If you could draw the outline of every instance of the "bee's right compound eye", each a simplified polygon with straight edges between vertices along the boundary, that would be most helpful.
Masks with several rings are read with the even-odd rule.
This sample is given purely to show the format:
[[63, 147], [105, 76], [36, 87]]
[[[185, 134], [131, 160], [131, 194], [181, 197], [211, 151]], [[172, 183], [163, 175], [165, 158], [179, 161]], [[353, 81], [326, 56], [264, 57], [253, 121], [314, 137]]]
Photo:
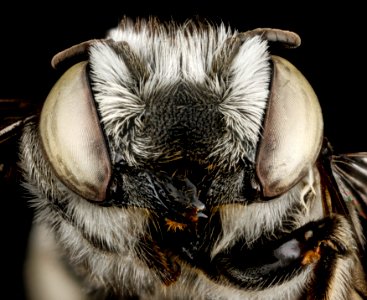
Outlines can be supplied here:
[[297, 183], [306, 173], [310, 166], [314, 165], [322, 145], [323, 135], [323, 121], [321, 109], [316, 95], [310, 84], [301, 73], [289, 61], [277, 56], [272, 56], [273, 64], [273, 76], [270, 93], [268, 106], [265, 118], [262, 138], [259, 145], [258, 153], [256, 163], [256, 168], [257, 176], [261, 184], [264, 197], [275, 197], [287, 191]]
[[111, 166], [109, 154], [101, 127], [88, 79], [87, 68], [87, 62], [80, 62], [69, 69], [65, 72], [51, 90], [43, 106], [40, 118], [40, 135], [46, 156], [59, 179], [69, 188], [84, 198], [93, 201], [103, 201], [106, 197], [106, 192], [111, 176]]

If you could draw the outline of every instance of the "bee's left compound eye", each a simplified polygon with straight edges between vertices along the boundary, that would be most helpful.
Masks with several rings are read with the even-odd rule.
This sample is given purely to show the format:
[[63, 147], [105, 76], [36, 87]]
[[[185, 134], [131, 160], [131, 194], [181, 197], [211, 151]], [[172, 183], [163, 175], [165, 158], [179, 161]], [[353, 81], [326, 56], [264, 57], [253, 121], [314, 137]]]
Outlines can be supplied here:
[[88, 81], [87, 62], [80, 62], [65, 72], [51, 90], [44, 104], [40, 118], [40, 134], [45, 154], [58, 177], [67, 187], [86, 199], [94, 201], [103, 201], [106, 196], [106, 192], [111, 176], [111, 166], [109, 154], [99, 120], [92, 93]]
[[316, 94], [309, 83], [299, 70], [294, 67], [289, 61], [277, 56], [273, 56], [273, 75], [267, 112], [265, 117], [262, 140], [260, 142], [257, 158], [256, 169], [257, 175], [262, 187], [264, 197], [274, 197], [284, 193], [296, 184], [306, 173], [310, 166], [314, 164], [321, 148], [323, 133], [323, 120], [320, 106]]

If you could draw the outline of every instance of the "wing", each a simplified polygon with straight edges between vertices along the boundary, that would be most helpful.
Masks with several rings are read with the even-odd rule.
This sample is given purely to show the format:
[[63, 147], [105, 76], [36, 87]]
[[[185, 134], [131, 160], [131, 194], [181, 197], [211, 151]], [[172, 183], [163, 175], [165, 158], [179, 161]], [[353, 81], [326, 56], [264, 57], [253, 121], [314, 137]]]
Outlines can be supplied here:
[[29, 101], [17, 99], [0, 99], [0, 114], [1, 118], [0, 125], [0, 187], [3, 192], [10, 184], [14, 183], [16, 170], [18, 139], [21, 133], [23, 125], [31, 118], [34, 111], [34, 106]]
[[360, 216], [367, 220], [367, 152], [359, 152], [357, 153], [353, 153], [338, 155], [332, 155], [331, 160], [331, 168], [343, 199], [346, 202], [352, 202], [356, 208]]
[[323, 197], [324, 212], [326, 216], [336, 213], [343, 215], [347, 218], [352, 225], [354, 233], [357, 239], [360, 251], [364, 254], [364, 241], [367, 236], [367, 152], [352, 153], [344, 154], [334, 154], [331, 146], [325, 137], [323, 147], [318, 162], [318, 168], [320, 172], [320, 179]]
[[[355, 234], [358, 236], [359, 242], [359, 247], [362, 263], [365, 270], [367, 273], [367, 252], [364, 243], [367, 237], [367, 152], [360, 152], [356, 153], [351, 153], [331, 156], [330, 161], [331, 170], [342, 199], [342, 203], [347, 204], [346, 207], [355, 207], [359, 215], [358, 222], [354, 217], [350, 218], [354, 225]], [[360, 229], [358, 231], [358, 225]]]

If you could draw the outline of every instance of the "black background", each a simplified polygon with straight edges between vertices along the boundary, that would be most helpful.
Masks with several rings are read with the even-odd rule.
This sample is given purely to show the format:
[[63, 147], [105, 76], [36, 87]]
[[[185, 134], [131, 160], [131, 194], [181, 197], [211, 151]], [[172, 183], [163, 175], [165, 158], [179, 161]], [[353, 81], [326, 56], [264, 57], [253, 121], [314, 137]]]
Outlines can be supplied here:
[[[276, 47], [273, 53], [285, 57], [298, 67], [310, 82], [318, 96], [324, 114], [325, 132], [337, 152], [367, 151], [366, 126], [367, 115], [365, 105], [366, 73], [365, 36], [367, 15], [361, 1], [355, 3], [351, 1], [331, 4], [294, 1], [290, 4], [279, 1], [275, 3], [238, 1], [238, 2], [225, 1], [216, 3], [212, 1], [173, 1], [165, 3], [154, 1], [146, 3], [139, 1], [132, 2], [122, 1], [118, 5], [103, 1], [95, 4], [91, 1], [69, 3], [61, 1], [50, 1], [42, 4], [7, 3], [0, 11], [0, 98], [22, 98], [41, 103], [60, 74], [51, 68], [50, 62], [53, 55], [69, 46], [93, 38], [103, 38], [107, 30], [115, 26], [124, 15], [134, 17], [158, 16], [166, 20], [174, 19], [180, 21], [193, 16], [200, 16], [218, 23], [221, 21], [241, 31], [262, 27], [271, 27], [295, 31], [301, 36], [302, 44], [298, 49], [286, 50]], [[20, 274], [19, 263], [12, 267], [12, 259], [21, 262], [24, 245], [25, 236], [23, 231], [26, 215], [16, 212], [16, 205], [8, 205], [4, 199], [2, 210], [2, 216], [7, 216], [1, 223], [3, 234], [1, 247], [9, 250], [6, 257], [1, 257], [6, 266], [2, 273], [5, 278], [1, 284], [14, 295], [8, 299], [21, 299], [20, 280], [15, 274]], [[0, 193], [1, 200], [6, 198]], [[7, 257], [12, 253], [14, 257]]]

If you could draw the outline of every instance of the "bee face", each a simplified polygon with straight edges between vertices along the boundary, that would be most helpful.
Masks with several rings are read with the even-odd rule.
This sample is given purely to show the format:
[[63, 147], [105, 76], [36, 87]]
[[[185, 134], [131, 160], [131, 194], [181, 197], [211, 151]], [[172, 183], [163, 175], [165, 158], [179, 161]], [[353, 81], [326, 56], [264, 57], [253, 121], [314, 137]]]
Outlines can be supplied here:
[[[359, 264], [352, 249], [357, 247], [352, 236], [347, 250], [341, 245], [343, 238], [353, 232], [351, 223], [338, 216], [325, 218], [322, 205], [323, 181], [317, 166], [323, 139], [323, 119], [316, 95], [300, 71], [285, 59], [270, 54], [267, 41], [278, 41], [295, 46], [299, 46], [299, 37], [294, 33], [273, 29], [259, 29], [242, 34], [225, 27], [189, 22], [182, 25], [160, 23], [156, 20], [134, 22], [125, 18], [104, 40], [95, 40], [72, 47], [55, 56], [53, 62], [55, 66], [76, 53], [87, 50], [88, 59], [73, 66], [56, 83], [46, 100], [38, 123], [26, 126], [21, 145], [22, 165], [27, 186], [36, 197], [34, 204], [38, 212], [38, 220], [50, 227], [69, 263], [78, 275], [85, 277], [92, 290], [100, 290], [122, 296], [139, 294], [149, 297], [156, 289], [158, 297], [182, 292], [185, 299], [198, 295], [211, 298], [210, 288], [223, 297], [232, 293], [246, 297], [269, 297], [268, 289], [276, 290], [276, 297], [283, 297], [286, 293], [284, 286], [296, 297], [303, 295], [323, 262], [344, 255], [347, 263], [341, 270], [351, 273], [353, 264]], [[334, 292], [326, 281], [322, 291], [315, 290], [314, 295]], [[337, 270], [337, 263], [331, 269], [319, 271], [331, 276]], [[342, 277], [338, 282], [348, 290], [351, 284]]]

